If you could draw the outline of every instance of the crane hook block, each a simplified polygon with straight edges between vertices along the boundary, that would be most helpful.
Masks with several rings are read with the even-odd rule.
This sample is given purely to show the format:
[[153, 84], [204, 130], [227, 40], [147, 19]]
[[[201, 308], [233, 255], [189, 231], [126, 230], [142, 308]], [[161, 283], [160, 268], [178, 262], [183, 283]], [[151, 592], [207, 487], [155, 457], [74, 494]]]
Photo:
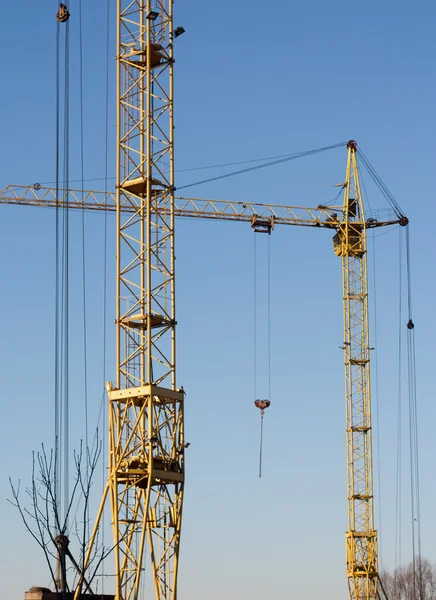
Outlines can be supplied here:
[[261, 410], [261, 414], [263, 415], [266, 408], [268, 408], [271, 404], [271, 402], [267, 399], [259, 399], [254, 402], [254, 405]]
[[256, 214], [253, 214], [251, 221], [251, 226], [255, 233], [267, 233], [269, 236], [274, 228], [274, 216], [272, 216], [268, 219], [263, 219], [259, 218]]
[[60, 2], [59, 9], [56, 15], [56, 19], [61, 23], [68, 21], [70, 14], [68, 10], [66, 5], [65, 5], [61, 3]]

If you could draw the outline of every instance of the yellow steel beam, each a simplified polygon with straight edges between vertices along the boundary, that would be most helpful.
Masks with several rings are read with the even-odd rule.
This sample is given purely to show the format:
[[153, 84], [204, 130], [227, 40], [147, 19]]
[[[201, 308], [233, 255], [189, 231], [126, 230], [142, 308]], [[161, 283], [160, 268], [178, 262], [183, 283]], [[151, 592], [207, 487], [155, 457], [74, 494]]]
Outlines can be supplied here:
[[[180, 197], [174, 196], [174, 213], [176, 217], [183, 217], [219, 220], [239, 221], [251, 223], [254, 216], [267, 221], [273, 220], [274, 225], [286, 225], [324, 227], [335, 229], [341, 221], [343, 206], [327, 206], [322, 204], [312, 208], [277, 204], [269, 204]], [[10, 184], [0, 189], [0, 204], [64, 208], [116, 212], [116, 193], [112, 191], [106, 192], [95, 190], [59, 189], [57, 195], [55, 189], [38, 185], [28, 186]], [[398, 224], [401, 218], [389, 208], [367, 212], [367, 228]], [[120, 212], [125, 213], [135, 213], [135, 207], [121, 196]]]

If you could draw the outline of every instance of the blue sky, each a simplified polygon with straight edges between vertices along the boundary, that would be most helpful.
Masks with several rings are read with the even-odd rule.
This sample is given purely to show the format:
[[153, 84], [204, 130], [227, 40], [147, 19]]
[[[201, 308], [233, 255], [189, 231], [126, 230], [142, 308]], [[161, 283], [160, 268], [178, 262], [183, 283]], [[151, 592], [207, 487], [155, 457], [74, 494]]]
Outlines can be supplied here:
[[[273, 596], [346, 598], [345, 569], [346, 489], [342, 341], [341, 271], [328, 232], [280, 227], [271, 235], [272, 369], [272, 405], [265, 418], [264, 477], [257, 479], [259, 416], [253, 405], [253, 234], [248, 225], [187, 220], [177, 222], [178, 381], [188, 391], [186, 415], [189, 450], [179, 597], [218, 599], [248, 597], [259, 600]], [[435, 85], [433, 76], [435, 7], [431, 2], [321, 2], [291, 3], [279, 0], [268, 6], [256, 0], [224, 5], [193, 0], [175, 5], [176, 22], [186, 28], [176, 47], [176, 166], [183, 169], [295, 152], [355, 138], [411, 220], [414, 322], [416, 329], [421, 475], [422, 553], [435, 562], [434, 469], [435, 320], [433, 312], [436, 290], [431, 264], [436, 252], [429, 180], [434, 169]], [[5, 595], [18, 600], [30, 586], [50, 584], [40, 556], [8, 501], [8, 477], [30, 481], [32, 450], [53, 439], [54, 214], [48, 210], [1, 206], [1, 330], [2, 396], [0, 505], [2, 517], [1, 569]], [[55, 17], [57, 2], [21, 4], [9, 2], [1, 8], [0, 69], [1, 185], [54, 181]], [[395, 499], [398, 327], [398, 229], [376, 238], [375, 281], [372, 238], [369, 259], [371, 289], [377, 296], [377, 389], [373, 367], [373, 400], [378, 400], [381, 494], [377, 484], [376, 513], [380, 528], [383, 565], [391, 569], [395, 562]], [[245, 175], [187, 189], [192, 196], [312, 206], [335, 197], [334, 184], [344, 180], [346, 153], [343, 149]], [[84, 67], [85, 179], [104, 178], [105, 24], [106, 1], [83, 5]], [[103, 395], [103, 215], [86, 216], [87, 301], [90, 421], [95, 423]], [[71, 397], [75, 407], [71, 420], [73, 443], [83, 437], [83, 342], [81, 332], [81, 258], [80, 215], [72, 216], [72, 276]], [[80, 179], [77, 0], [72, 0], [71, 179]], [[114, 379], [114, 220], [108, 218], [108, 333], [106, 378]], [[411, 559], [407, 430], [404, 424], [402, 560]], [[267, 236], [258, 236], [258, 314], [265, 310]], [[114, 175], [114, 60], [110, 62], [110, 176]], [[179, 172], [179, 187], [221, 171]], [[372, 207], [386, 206], [363, 172]], [[266, 358], [259, 358], [259, 387], [265, 386]], [[111, 2], [111, 59], [114, 55], [114, 6]], [[87, 187], [102, 188], [103, 181], [87, 181]], [[374, 346], [374, 305], [372, 299], [372, 341]]]

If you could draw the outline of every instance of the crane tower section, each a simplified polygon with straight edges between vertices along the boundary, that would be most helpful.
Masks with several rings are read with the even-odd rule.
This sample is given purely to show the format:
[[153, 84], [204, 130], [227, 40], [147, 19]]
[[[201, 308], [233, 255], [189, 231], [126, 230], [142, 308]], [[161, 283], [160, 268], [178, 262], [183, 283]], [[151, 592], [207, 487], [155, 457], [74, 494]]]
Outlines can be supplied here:
[[[117, 0], [118, 29], [117, 34], [117, 142], [118, 146], [116, 215], [117, 227], [117, 280], [116, 313], [117, 335], [116, 345], [117, 377], [115, 385], [108, 384], [109, 406], [109, 475], [108, 486], [111, 502], [116, 574], [116, 596], [118, 600], [138, 599], [145, 560], [151, 560], [156, 600], [174, 600], [177, 596], [177, 576], [184, 479], [183, 389], [176, 389], [175, 317], [173, 121], [173, 45], [172, 0], [135, 1]], [[129, 205], [129, 214], [120, 208]]]
[[346, 565], [350, 600], [376, 600], [378, 575], [377, 536], [374, 526], [371, 408], [370, 399], [370, 353], [368, 323], [368, 290], [366, 256], [366, 223], [360, 187], [356, 155], [356, 143], [351, 140], [348, 144], [348, 157], [344, 196], [343, 214], [334, 239], [335, 253], [342, 258], [342, 267], [344, 322], [344, 354], [346, 409], [346, 438], [348, 501], [348, 530], [346, 536]]

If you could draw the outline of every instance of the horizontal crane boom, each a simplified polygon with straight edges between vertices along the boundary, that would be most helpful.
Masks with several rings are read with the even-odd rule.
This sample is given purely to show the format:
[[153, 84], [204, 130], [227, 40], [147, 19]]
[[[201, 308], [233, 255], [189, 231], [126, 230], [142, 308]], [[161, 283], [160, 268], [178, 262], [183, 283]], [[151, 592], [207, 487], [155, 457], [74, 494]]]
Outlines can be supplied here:
[[[254, 218], [274, 224], [321, 227], [335, 229], [343, 219], [343, 206], [335, 206], [319, 205], [315, 208], [244, 202], [235, 202], [223, 200], [211, 200], [196, 198], [175, 197], [175, 216], [184, 217], [240, 221], [252, 223]], [[32, 186], [8, 185], [0, 190], [0, 203], [5, 204], [67, 208], [116, 212], [116, 192], [112, 191], [107, 192], [91, 190], [59, 189], [56, 194], [56, 189], [36, 184]], [[399, 216], [389, 209], [366, 212], [367, 228], [401, 224], [404, 217]], [[121, 212], [134, 212], [138, 209], [122, 197]]]

